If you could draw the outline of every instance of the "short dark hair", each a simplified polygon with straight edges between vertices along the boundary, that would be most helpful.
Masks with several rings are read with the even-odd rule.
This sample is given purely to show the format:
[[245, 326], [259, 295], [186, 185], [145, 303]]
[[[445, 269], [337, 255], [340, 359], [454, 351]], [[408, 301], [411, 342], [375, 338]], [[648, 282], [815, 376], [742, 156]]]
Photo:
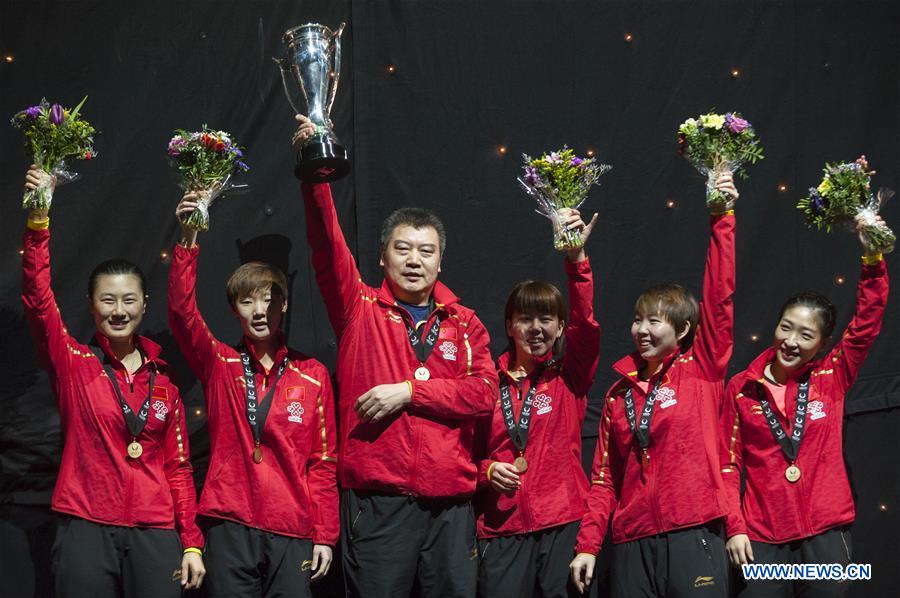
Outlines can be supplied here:
[[433, 228], [438, 234], [441, 254], [443, 255], [446, 245], [446, 233], [443, 223], [437, 215], [426, 209], [415, 207], [403, 207], [392, 212], [383, 222], [381, 233], [381, 244], [382, 248], [386, 247], [394, 230], [399, 226], [406, 225], [418, 229], [429, 227]]
[[127, 260], [119, 258], [114, 258], [102, 262], [95, 267], [89, 276], [88, 289], [88, 296], [92, 298], [97, 285], [97, 280], [100, 276], [109, 275], [131, 275], [136, 276], [139, 280], [141, 293], [146, 296], [146, 279], [142, 270], [135, 264]]
[[280, 269], [265, 263], [253, 260], [242, 265], [233, 272], [226, 283], [226, 295], [229, 303], [233, 309], [239, 298], [250, 295], [260, 289], [271, 286], [272, 294], [279, 293], [283, 300], [287, 300], [288, 296], [286, 277]]
[[[506, 322], [511, 321], [515, 313], [532, 314], [549, 314], [557, 316], [561, 323], [566, 321], [567, 307], [561, 291], [554, 285], [544, 281], [527, 280], [519, 283], [511, 290], [506, 302], [504, 312], [504, 318]], [[557, 355], [561, 353], [564, 345], [564, 332], [553, 346], [553, 353]], [[513, 339], [509, 338], [510, 347], [513, 347]]]
[[787, 300], [782, 307], [778, 317], [778, 322], [782, 319], [787, 310], [796, 307], [806, 307], [813, 311], [823, 337], [827, 338], [831, 336], [835, 328], [837, 313], [835, 307], [827, 297], [815, 291], [804, 291], [794, 295]]
[[644, 291], [637, 299], [634, 309], [635, 314], [644, 315], [659, 315], [675, 329], [676, 334], [680, 334], [687, 324], [691, 324], [687, 334], [679, 341], [679, 345], [683, 351], [692, 345], [696, 333], [699, 316], [699, 305], [695, 297], [682, 285], [675, 283], [663, 283], [652, 286]]

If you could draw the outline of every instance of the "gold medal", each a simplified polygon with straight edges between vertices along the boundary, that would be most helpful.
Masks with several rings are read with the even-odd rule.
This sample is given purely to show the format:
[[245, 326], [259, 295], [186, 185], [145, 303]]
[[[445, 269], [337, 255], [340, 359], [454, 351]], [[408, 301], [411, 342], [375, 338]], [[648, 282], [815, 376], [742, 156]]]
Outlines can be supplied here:
[[799, 468], [792, 464], [785, 470], [785, 477], [789, 482], [794, 483], [798, 481], [801, 476], [801, 472]]
[[528, 463], [524, 456], [519, 456], [514, 460], [513, 464], [516, 469], [521, 473], [525, 473], [528, 468]]
[[416, 379], [421, 381], [425, 381], [430, 379], [430, 371], [426, 367], [422, 366], [415, 370], [414, 375]]
[[129, 444], [127, 448], [127, 453], [129, 457], [133, 459], [137, 459], [141, 456], [143, 452], [143, 448], [141, 444], [135, 440]]
[[260, 446], [258, 444], [254, 449], [252, 455], [253, 462], [257, 464], [261, 463], [263, 459], [263, 454]]

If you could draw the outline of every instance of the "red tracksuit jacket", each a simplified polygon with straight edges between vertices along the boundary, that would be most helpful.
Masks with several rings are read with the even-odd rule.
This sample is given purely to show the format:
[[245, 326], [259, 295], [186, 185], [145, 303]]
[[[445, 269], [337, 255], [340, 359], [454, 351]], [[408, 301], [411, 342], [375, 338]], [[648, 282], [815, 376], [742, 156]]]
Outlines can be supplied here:
[[[208, 328], [197, 307], [196, 292], [198, 246], [189, 249], [177, 245], [174, 249], [169, 288], [169, 317], [171, 330], [190, 366], [202, 383], [207, 407], [211, 459], [200, 502], [200, 515], [232, 521], [279, 535], [310, 539], [316, 544], [336, 545], [339, 535], [338, 494], [336, 484], [336, 432], [333, 414], [333, 395], [328, 370], [323, 364], [282, 345], [273, 361], [278, 365], [287, 354], [289, 364], [276, 388], [261, 437], [263, 460], [258, 464], [253, 461], [254, 438], [246, 418], [246, 402], [243, 367], [238, 351], [216, 339]], [[258, 396], [262, 400], [277, 375], [277, 366], [267, 372], [257, 359], [250, 344], [246, 342], [255, 372]]]
[[[484, 439], [489, 457], [481, 462], [479, 474], [480, 490], [476, 500], [477, 530], [480, 538], [527, 533], [580, 520], [585, 512], [589, 487], [581, 459], [581, 432], [587, 404], [587, 395], [598, 365], [600, 328], [593, 315], [593, 282], [590, 264], [587, 259], [577, 263], [565, 262], [569, 290], [570, 312], [565, 331], [566, 348], [560, 365], [546, 369], [537, 383], [525, 454], [529, 465], [526, 473], [520, 476], [521, 488], [511, 496], [499, 493], [490, 486], [486, 470], [496, 461], [511, 463], [519, 453], [509, 437], [498, 398], [489, 426], [489, 437]], [[510, 354], [505, 352], [498, 360], [498, 371], [513, 391], [513, 408], [518, 422], [525, 396], [531, 387], [531, 377], [523, 380], [521, 389], [508, 373]]]
[[195, 520], [197, 508], [184, 410], [178, 390], [167, 375], [166, 365], [159, 357], [161, 347], [145, 337], [136, 336], [136, 344], [144, 355], [145, 363], [129, 378], [124, 367], [113, 355], [106, 336], [96, 334], [96, 340], [112, 368], [124, 399], [135, 412], [139, 411], [147, 396], [151, 368], [156, 371], [147, 423], [137, 439], [145, 449], [139, 459], [127, 457], [126, 448], [132, 441], [119, 401], [103, 367], [89, 346], [79, 343], [69, 335], [62, 321], [50, 283], [49, 230], [27, 230], [24, 237], [23, 268], [23, 303], [40, 360], [48, 373], [59, 405], [61, 424], [65, 439], [61, 464], [51, 504], [52, 510], [102, 524], [131, 527], [177, 529], [184, 547], [203, 547], [204, 540]]
[[[809, 374], [810, 385], [805, 428], [795, 464], [801, 471], [801, 478], [793, 484], [786, 479], [785, 470], [789, 464], [763, 416], [759, 398], [766, 396], [777, 415], [779, 410], [761, 380], [766, 364], [774, 359], [774, 350], [769, 348], [753, 361], [748, 368], [731, 379], [727, 388], [722, 413], [722, 476], [728, 492], [729, 514], [726, 520], [726, 535], [747, 534], [753, 542], [780, 543], [806, 538], [854, 520], [854, 505], [843, 458], [843, 425], [844, 399], [880, 329], [889, 289], [885, 262], [863, 267], [858, 288], [856, 313], [840, 340], [825, 358], [813, 361], [786, 383], [785, 414], [778, 414], [782, 426], [789, 435], [795, 411], [798, 380]], [[746, 473], [746, 488], [741, 502], [740, 481], [742, 468]]]
[[[364, 284], [343, 236], [328, 184], [314, 186], [304, 185], [307, 233], [317, 280], [338, 340], [337, 381], [339, 392], [341, 455], [339, 477], [342, 487], [427, 497], [470, 497], [476, 489], [477, 470], [473, 460], [475, 420], [490, 413], [497, 393], [497, 376], [489, 352], [489, 334], [472, 310], [460, 305], [458, 298], [439, 281], [432, 292], [436, 307], [425, 326], [428, 330], [436, 316], [441, 318], [439, 340], [425, 364], [432, 376], [428, 381], [414, 380], [414, 372], [420, 366], [410, 345], [403, 321], [411, 316], [398, 306], [385, 280], [379, 289]], [[356, 400], [375, 385], [411, 381], [413, 386], [412, 403], [403, 411], [377, 423], [362, 423], [353, 409]]]
[[[720, 472], [718, 450], [718, 423], [727, 365], [733, 346], [733, 311], [732, 296], [735, 284], [734, 246], [735, 220], [733, 215], [712, 217], [712, 232], [705, 270], [698, 328], [692, 347], [679, 356], [672, 355], [667, 362], [674, 360], [661, 385], [650, 427], [649, 464], [642, 473], [640, 446], [634, 439], [626, 418], [623, 399], [627, 389], [632, 388], [638, 418], [646, 395], [636, 383], [638, 371], [646, 364], [636, 352], [614, 364], [614, 369], [623, 376], [606, 394], [594, 460], [588, 508], [578, 536], [576, 551], [595, 554], [599, 552], [611, 515], [613, 543], [618, 544], [712, 521], [725, 515], [727, 504]], [[659, 374], [649, 380], [651, 388]]]

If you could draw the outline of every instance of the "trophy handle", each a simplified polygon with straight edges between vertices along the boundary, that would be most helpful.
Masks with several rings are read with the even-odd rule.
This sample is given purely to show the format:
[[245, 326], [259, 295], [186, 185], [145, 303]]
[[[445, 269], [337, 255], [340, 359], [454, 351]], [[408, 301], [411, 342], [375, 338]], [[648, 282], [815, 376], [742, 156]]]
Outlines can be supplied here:
[[330, 87], [329, 96], [325, 112], [326, 114], [330, 115], [335, 98], [340, 76], [341, 62], [341, 37], [347, 23], [342, 22], [333, 33], [332, 41], [335, 47], [334, 60], [332, 75], [333, 80]]
[[294, 103], [292, 94], [285, 74], [287, 69], [285, 67], [284, 60], [272, 57], [273, 60], [278, 66], [283, 86], [284, 91], [290, 105], [294, 111], [295, 114], [303, 114]]

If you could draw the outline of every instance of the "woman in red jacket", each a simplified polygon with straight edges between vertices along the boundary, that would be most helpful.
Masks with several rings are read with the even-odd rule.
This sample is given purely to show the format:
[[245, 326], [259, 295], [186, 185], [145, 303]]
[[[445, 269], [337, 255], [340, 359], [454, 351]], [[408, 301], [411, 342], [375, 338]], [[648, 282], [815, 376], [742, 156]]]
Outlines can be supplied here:
[[[734, 240], [735, 220], [731, 207], [724, 213], [711, 215], [712, 230], [700, 305], [681, 285], [665, 284], [649, 288], [637, 299], [631, 331], [636, 351], [613, 366], [622, 377], [606, 393], [594, 462], [588, 506], [576, 542], [576, 556], [570, 565], [573, 581], [582, 593], [591, 580], [596, 559], [611, 516], [613, 550], [611, 587], [614, 597], [692, 595], [727, 596], [727, 568], [721, 524], [727, 508], [719, 469], [717, 427], [727, 365], [733, 343]], [[718, 178], [716, 188], [730, 196], [732, 205], [738, 194], [729, 172]]]
[[[863, 256], [855, 316], [829, 354], [820, 356], [832, 337], [836, 319], [835, 307], [819, 293], [805, 292], [791, 297], [782, 307], [771, 346], [729, 382], [722, 412], [722, 476], [728, 492], [730, 511], [726, 524], [728, 554], [733, 565], [779, 563], [837, 563], [846, 566], [851, 561], [848, 525], [854, 521], [854, 504], [844, 464], [842, 446], [844, 399], [881, 327], [888, 294], [888, 276], [882, 254], [868, 252]], [[757, 580], [743, 583], [740, 597], [844, 596], [849, 586], [847, 582], [829, 581]], [[741, 498], [740, 481], [743, 470], [747, 486]]]
[[[88, 346], [73, 339], [64, 326], [50, 284], [49, 219], [47, 211], [33, 210], [28, 215], [23, 254], [23, 304], [41, 362], [48, 373], [58, 402], [65, 441], [60, 469], [52, 500], [52, 509], [63, 516], [53, 549], [56, 596], [114, 596], [155, 598], [181, 595], [182, 588], [199, 588], [205, 573], [201, 552], [204, 540], [195, 522], [196, 506], [183, 404], [161, 358], [159, 345], [136, 333], [146, 308], [145, 277], [135, 265], [119, 259], [102, 262], [90, 275], [88, 296], [97, 331]], [[26, 189], [35, 189], [44, 175], [34, 164], [26, 175]]]
[[[582, 247], [568, 252], [565, 268], [568, 279], [571, 308], [567, 317], [564, 298], [555, 286], [538, 280], [519, 283], [509, 295], [504, 313], [510, 347], [497, 361], [501, 395], [485, 433], [488, 458], [481, 462], [479, 470], [479, 493], [475, 500], [480, 554], [478, 596], [567, 597], [568, 564], [580, 521], [585, 511], [588, 487], [581, 460], [581, 430], [586, 410], [587, 396], [598, 362], [600, 329], [593, 315], [593, 280], [590, 264]], [[579, 231], [586, 243], [598, 216], [585, 225], [576, 209], [565, 215], [569, 229]]]

